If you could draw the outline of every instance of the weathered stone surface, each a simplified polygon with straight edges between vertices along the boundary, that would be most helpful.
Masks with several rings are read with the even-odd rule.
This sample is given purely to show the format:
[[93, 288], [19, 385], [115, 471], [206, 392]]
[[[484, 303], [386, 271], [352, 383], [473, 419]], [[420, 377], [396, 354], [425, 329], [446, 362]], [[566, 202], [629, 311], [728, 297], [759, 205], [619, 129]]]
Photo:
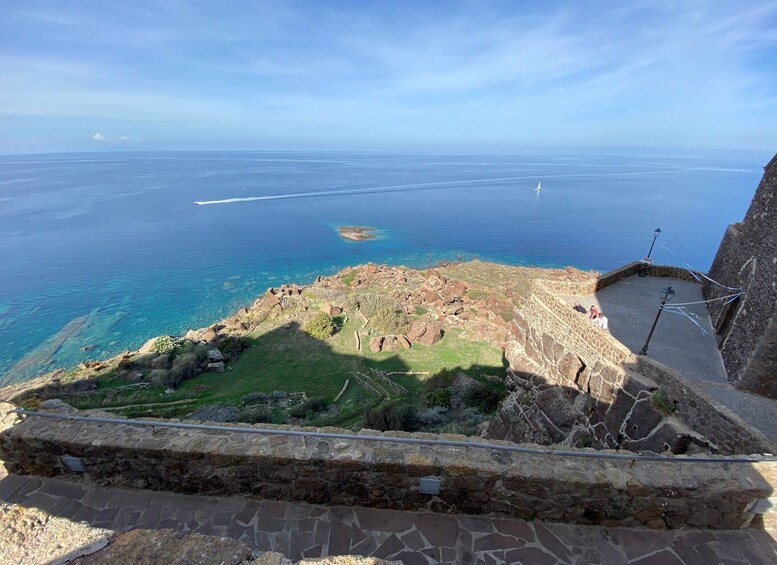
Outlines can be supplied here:
[[218, 335], [215, 330], [211, 329], [208, 329], [208, 330], [204, 332], [201, 338], [204, 342], [210, 343], [214, 342], [218, 340]]
[[206, 370], [208, 372], [223, 372], [225, 369], [225, 364], [222, 360], [221, 362], [216, 362], [208, 363]]
[[29, 508], [19, 505], [0, 502], [0, 562], [9, 564], [24, 563], [60, 563], [97, 550], [105, 546], [114, 532], [101, 528], [93, 528], [85, 524], [52, 515], [37, 508]]
[[108, 546], [90, 555], [78, 558], [72, 562], [79, 565], [134, 565], [140, 563], [162, 563], [172, 565], [210, 565], [217, 563], [236, 565], [247, 560], [252, 560], [251, 549], [247, 544], [230, 538], [210, 536], [194, 533], [186, 535], [170, 530], [148, 530], [138, 529], [117, 535]]
[[208, 362], [215, 363], [224, 361], [224, 357], [219, 349], [210, 349], [208, 352]]

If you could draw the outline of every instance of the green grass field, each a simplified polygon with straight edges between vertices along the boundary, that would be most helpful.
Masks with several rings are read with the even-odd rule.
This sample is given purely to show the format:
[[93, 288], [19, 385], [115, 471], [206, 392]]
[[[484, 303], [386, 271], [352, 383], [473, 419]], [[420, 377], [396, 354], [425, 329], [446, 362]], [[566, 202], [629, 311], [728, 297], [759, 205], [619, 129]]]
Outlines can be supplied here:
[[[103, 408], [128, 416], [183, 417], [202, 405], [239, 406], [243, 397], [251, 392], [304, 392], [308, 398], [322, 397], [331, 403], [341, 390], [346, 380], [350, 379], [349, 387], [337, 404], [337, 414], [320, 416], [310, 423], [318, 425], [352, 425], [358, 423], [365, 411], [386, 400], [356, 383], [355, 372], [368, 373], [371, 368], [386, 372], [420, 372], [432, 374], [457, 367], [501, 376], [504, 365], [501, 350], [489, 344], [460, 339], [458, 330], [447, 331], [440, 342], [431, 347], [415, 344], [411, 349], [389, 352], [371, 353], [368, 347], [369, 336], [362, 332], [363, 353], [357, 353], [354, 333], [361, 325], [360, 319], [349, 317], [338, 333], [324, 341], [312, 338], [302, 330], [297, 322], [279, 324], [264, 324], [248, 337], [249, 348], [222, 373], [205, 373], [184, 382], [172, 393], [166, 394], [163, 387], [151, 386], [137, 390], [116, 389], [123, 383], [107, 377], [98, 377], [98, 391], [72, 400], [78, 408]], [[391, 378], [409, 391], [400, 401], [416, 403], [420, 397], [426, 375], [395, 375]]]

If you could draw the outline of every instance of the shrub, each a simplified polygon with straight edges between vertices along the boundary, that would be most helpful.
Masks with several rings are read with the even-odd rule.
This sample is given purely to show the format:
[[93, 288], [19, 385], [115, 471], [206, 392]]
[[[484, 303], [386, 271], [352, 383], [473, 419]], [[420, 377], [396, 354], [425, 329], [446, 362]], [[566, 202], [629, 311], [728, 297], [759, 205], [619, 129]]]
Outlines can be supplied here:
[[200, 370], [200, 364], [198, 361], [196, 353], [192, 352], [188, 352], [176, 357], [169, 371], [170, 379], [178, 384], [182, 381], [193, 377], [199, 374]]
[[150, 365], [152, 369], [168, 369], [170, 366], [170, 356], [166, 354], [162, 354], [155, 357], [150, 361]]
[[404, 334], [409, 328], [410, 324], [410, 320], [405, 312], [402, 304], [389, 296], [380, 294], [366, 293], [362, 293], [356, 296], [355, 302], [359, 307], [360, 311], [369, 318], [372, 326], [378, 332], [382, 334]]
[[390, 403], [385, 403], [375, 408], [367, 411], [365, 415], [365, 426], [371, 429], [376, 429], [381, 431], [392, 430], [408, 431], [409, 432], [418, 430], [419, 424], [419, 420], [416, 410], [411, 406], [402, 404]]
[[244, 337], [240, 336], [224, 336], [219, 343], [219, 349], [224, 356], [231, 358], [237, 357], [241, 353], [248, 348], [249, 344], [248, 340]]
[[272, 410], [266, 406], [252, 406], [243, 409], [238, 416], [238, 421], [248, 423], [271, 423], [273, 418]]
[[490, 413], [496, 411], [499, 403], [505, 395], [505, 389], [500, 390], [492, 387], [478, 387], [470, 391], [465, 398], [465, 403], [469, 406], [473, 406], [478, 408], [485, 413]]
[[207, 363], [208, 359], [208, 353], [209, 347], [205, 346], [195, 345], [186, 350], [194, 354], [199, 365], [203, 365]]
[[382, 308], [373, 314], [370, 320], [373, 326], [380, 332], [384, 334], [402, 334], [408, 332], [410, 325], [410, 319], [401, 307], [393, 306]]
[[317, 312], [315, 316], [305, 324], [304, 331], [312, 337], [322, 340], [327, 340], [336, 330], [335, 320], [329, 315], [323, 312]]
[[431, 392], [440, 389], [446, 388], [451, 385], [451, 384], [455, 378], [455, 373], [447, 369], [444, 369], [434, 375], [433, 375], [424, 381], [424, 390], [427, 392]]
[[245, 404], [256, 404], [263, 403], [267, 402], [268, 398], [267, 394], [263, 392], [254, 392], [243, 396], [240, 401]]
[[167, 386], [168, 372], [164, 369], [155, 369], [149, 374], [148, 378], [151, 383], [158, 386]]
[[328, 403], [323, 397], [314, 397], [289, 409], [289, 415], [295, 418], [308, 418], [327, 409]]
[[593, 438], [590, 434], [585, 434], [576, 439], [575, 447], [582, 448], [587, 448], [593, 446]]
[[180, 340], [174, 336], [165, 335], [157, 338], [154, 342], [151, 348], [153, 352], [160, 353], [171, 353], [180, 346]]
[[654, 408], [659, 411], [662, 415], [667, 416], [673, 413], [676, 409], [675, 405], [662, 390], [658, 390], [650, 397], [650, 401]]
[[419, 423], [425, 428], [435, 427], [440, 425], [445, 421], [447, 410], [439, 406], [436, 406], [418, 413]]
[[434, 391], [430, 392], [425, 395], [425, 405], [428, 407], [438, 407], [449, 408], [451, 404], [451, 394], [449, 390], [445, 389], [439, 389]]
[[273, 402], [277, 402], [281, 400], [285, 399], [289, 397], [289, 393], [285, 391], [277, 390], [276, 390], [271, 393], [270, 393], [269, 397]]
[[450, 422], [443, 425], [438, 428], [437, 433], [446, 434], [459, 434], [468, 436], [477, 435], [479, 431], [478, 427], [461, 422]]

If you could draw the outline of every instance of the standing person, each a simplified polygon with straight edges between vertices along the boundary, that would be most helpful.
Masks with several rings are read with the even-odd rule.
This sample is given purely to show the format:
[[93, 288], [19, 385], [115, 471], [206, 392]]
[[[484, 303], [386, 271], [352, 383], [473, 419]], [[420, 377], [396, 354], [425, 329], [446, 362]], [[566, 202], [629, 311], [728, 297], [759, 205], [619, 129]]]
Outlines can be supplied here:
[[599, 311], [593, 303], [590, 307], [589, 312], [589, 318], [592, 322], [596, 321]]

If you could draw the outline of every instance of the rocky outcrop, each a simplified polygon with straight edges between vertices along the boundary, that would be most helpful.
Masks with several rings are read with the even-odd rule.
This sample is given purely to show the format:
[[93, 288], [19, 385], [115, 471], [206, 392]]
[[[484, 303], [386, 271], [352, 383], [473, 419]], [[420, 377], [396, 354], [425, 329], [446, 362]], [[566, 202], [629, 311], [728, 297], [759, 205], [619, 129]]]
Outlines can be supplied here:
[[411, 348], [411, 342], [406, 335], [388, 335], [386, 336], [377, 336], [370, 339], [369, 344], [370, 350], [375, 353], [383, 351], [392, 351]]
[[419, 320], [415, 320], [412, 324], [410, 329], [407, 334], [407, 337], [410, 342], [417, 343], [429, 346], [433, 345], [440, 341], [443, 335], [442, 329], [437, 325]]

